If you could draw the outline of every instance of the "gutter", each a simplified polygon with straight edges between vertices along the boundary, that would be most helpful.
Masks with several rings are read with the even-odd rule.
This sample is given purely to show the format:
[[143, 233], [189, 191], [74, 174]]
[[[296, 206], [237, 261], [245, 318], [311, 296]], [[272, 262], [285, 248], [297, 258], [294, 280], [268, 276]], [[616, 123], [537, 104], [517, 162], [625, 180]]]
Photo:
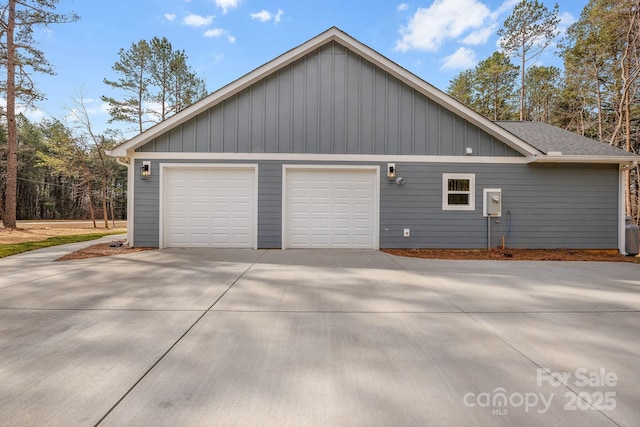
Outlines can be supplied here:
[[130, 161], [131, 159], [127, 156], [122, 156], [116, 153], [117, 148], [113, 150], [105, 150], [105, 154], [109, 155], [107, 156], [115, 157], [118, 164], [122, 166], [129, 167], [131, 163]]
[[637, 164], [639, 156], [604, 156], [582, 155], [563, 155], [560, 153], [556, 154], [549, 154], [542, 156], [533, 156], [533, 159], [528, 163], [581, 163], [604, 164], [623, 164], [627, 168], [633, 167]]

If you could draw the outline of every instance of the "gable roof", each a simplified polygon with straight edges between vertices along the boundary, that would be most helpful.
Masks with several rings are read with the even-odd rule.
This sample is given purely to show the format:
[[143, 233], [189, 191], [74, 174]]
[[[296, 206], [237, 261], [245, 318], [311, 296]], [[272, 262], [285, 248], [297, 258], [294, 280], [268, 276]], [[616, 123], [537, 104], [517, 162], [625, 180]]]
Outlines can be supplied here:
[[195, 117], [308, 54], [331, 42], [336, 42], [362, 57], [444, 108], [456, 114], [526, 157], [532, 162], [557, 162], [616, 163], [636, 161], [639, 157], [616, 148], [600, 143], [553, 126], [538, 122], [494, 122], [486, 118], [347, 34], [335, 26], [289, 51], [214, 92], [178, 113], [119, 145], [106, 153], [115, 157], [129, 157], [138, 148]]
[[543, 122], [529, 121], [496, 121], [497, 124], [531, 145], [548, 156], [558, 160], [566, 157], [579, 158], [595, 158], [600, 157], [616, 159], [618, 158], [622, 161], [635, 161], [638, 156], [621, 149], [566, 130]]
[[525, 156], [531, 157], [542, 154], [539, 150], [464, 105], [352, 37], [336, 27], [332, 28], [254, 70], [237, 80], [212, 93], [196, 103], [136, 136], [115, 147], [107, 154], [117, 157], [128, 157], [137, 148], [240, 92], [255, 83], [274, 73], [322, 46], [332, 42], [336, 42], [359, 55], [448, 110], [453, 112]]

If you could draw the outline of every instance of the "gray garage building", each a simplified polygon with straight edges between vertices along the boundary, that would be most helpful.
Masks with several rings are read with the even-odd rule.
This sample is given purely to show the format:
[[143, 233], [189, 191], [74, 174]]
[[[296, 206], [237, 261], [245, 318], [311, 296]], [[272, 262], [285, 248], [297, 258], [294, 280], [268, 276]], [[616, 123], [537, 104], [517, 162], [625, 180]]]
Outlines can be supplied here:
[[332, 28], [222, 88], [197, 103], [113, 149], [110, 153], [129, 167], [128, 216], [128, 239], [133, 246], [176, 247], [318, 248], [480, 248], [503, 243], [515, 248], [555, 248], [624, 249], [624, 170], [638, 160], [635, 155], [540, 122], [491, 122], [340, 30]]

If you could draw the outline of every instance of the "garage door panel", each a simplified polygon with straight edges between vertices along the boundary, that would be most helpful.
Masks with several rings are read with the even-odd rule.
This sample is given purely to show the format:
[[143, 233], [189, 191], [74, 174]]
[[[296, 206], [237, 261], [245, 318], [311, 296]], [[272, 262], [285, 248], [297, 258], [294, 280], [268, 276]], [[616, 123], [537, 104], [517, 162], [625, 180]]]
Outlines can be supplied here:
[[375, 248], [375, 229], [376, 183], [377, 175], [375, 170], [371, 169], [362, 170], [329, 168], [318, 170], [300, 168], [287, 170], [285, 176], [284, 231], [284, 244], [290, 248], [305, 247]]
[[311, 246], [315, 246], [322, 247], [327, 246], [329, 243], [329, 236], [326, 234], [313, 234], [311, 237]]
[[256, 221], [255, 214], [257, 203], [257, 196], [255, 192], [255, 167], [225, 168], [207, 167], [191, 169], [185, 168], [166, 168], [164, 172], [163, 240], [165, 247], [255, 247]]

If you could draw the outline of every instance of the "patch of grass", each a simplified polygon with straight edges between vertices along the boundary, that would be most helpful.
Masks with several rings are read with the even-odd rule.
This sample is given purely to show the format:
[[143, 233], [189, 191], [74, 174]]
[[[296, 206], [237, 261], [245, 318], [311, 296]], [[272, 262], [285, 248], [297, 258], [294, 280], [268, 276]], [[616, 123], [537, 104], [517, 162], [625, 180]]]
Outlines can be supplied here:
[[45, 240], [39, 241], [0, 245], [0, 258], [38, 249], [67, 244], [94, 240], [105, 236], [117, 234], [123, 234], [120, 232], [108, 232], [104, 233], [87, 234], [75, 235], [69, 235], [52, 237]]

